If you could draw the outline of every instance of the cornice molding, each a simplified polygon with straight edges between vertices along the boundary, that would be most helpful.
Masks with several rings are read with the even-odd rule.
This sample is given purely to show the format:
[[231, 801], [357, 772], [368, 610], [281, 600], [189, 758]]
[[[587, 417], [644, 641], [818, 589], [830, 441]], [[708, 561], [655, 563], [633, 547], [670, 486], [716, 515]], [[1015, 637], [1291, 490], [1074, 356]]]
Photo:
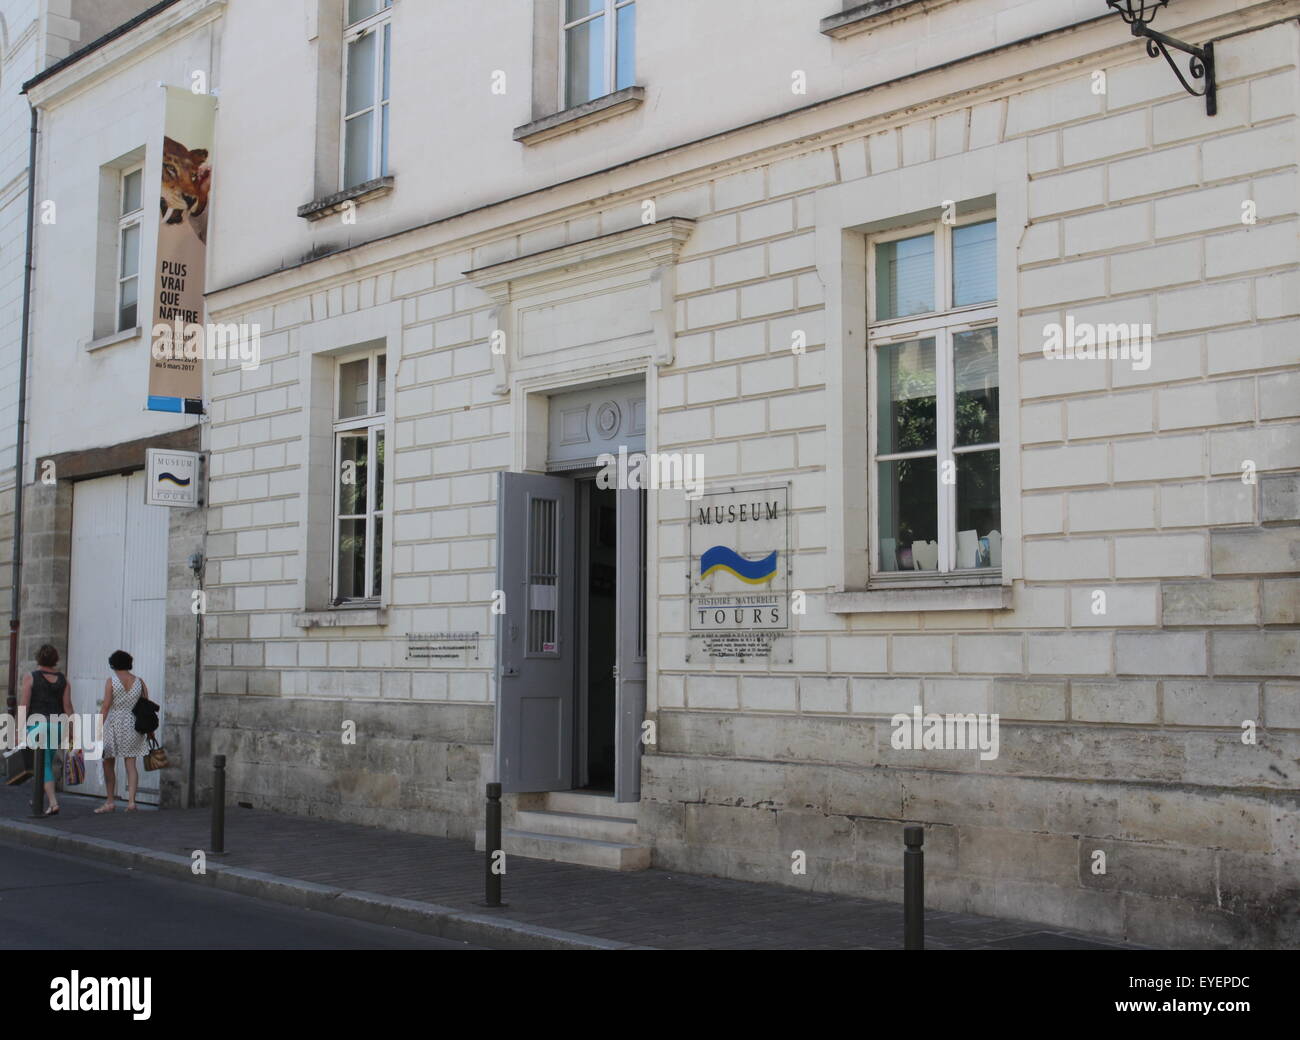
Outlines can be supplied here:
[[227, 0], [183, 0], [71, 65], [30, 88], [28, 97], [34, 107], [51, 108], [64, 103], [95, 87], [181, 38], [224, 16]]
[[587, 269], [598, 266], [604, 271], [654, 269], [675, 261], [695, 226], [694, 219], [674, 217], [660, 221], [557, 247], [463, 272], [466, 277], [495, 300], [531, 294], [570, 280]]

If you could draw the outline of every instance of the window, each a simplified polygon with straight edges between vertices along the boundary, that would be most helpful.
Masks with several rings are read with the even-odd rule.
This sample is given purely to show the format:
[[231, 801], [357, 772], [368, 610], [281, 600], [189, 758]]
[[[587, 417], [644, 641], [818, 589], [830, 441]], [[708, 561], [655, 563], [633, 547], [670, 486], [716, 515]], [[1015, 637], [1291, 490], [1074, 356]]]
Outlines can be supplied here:
[[563, 76], [562, 108], [570, 108], [632, 85], [635, 80], [635, 0], [565, 0], [561, 47]]
[[941, 222], [876, 236], [868, 242], [868, 354], [871, 520], [873, 531], [870, 562], [873, 575], [903, 579], [903, 572], [926, 572], [976, 578], [1001, 570], [999, 402], [995, 220], [977, 214], [952, 225]]
[[388, 174], [388, 162], [392, 0], [346, 0], [346, 25], [344, 34], [345, 62], [341, 172], [342, 188], [349, 188]]
[[341, 360], [337, 368], [334, 427], [336, 475], [335, 514], [335, 563], [333, 591], [333, 604], [379, 599], [382, 586], [383, 563], [382, 554], [384, 511], [384, 419], [386, 384], [386, 354], [381, 351], [374, 351]]
[[138, 325], [139, 273], [142, 207], [142, 166], [136, 166], [123, 171], [120, 178], [118, 196], [117, 281], [115, 295], [116, 322], [114, 328], [118, 332], [133, 329]]

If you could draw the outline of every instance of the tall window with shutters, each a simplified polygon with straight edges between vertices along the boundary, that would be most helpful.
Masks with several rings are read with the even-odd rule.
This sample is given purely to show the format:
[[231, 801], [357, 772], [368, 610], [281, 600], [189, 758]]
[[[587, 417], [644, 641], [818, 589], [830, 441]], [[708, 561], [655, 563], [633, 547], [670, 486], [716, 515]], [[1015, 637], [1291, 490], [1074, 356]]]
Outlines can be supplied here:
[[871, 566], [873, 582], [978, 581], [1001, 573], [1001, 521], [996, 250], [996, 220], [984, 212], [874, 236], [868, 243], [868, 308]]
[[334, 432], [336, 473], [333, 605], [379, 601], [382, 592], [383, 562], [385, 435], [386, 355], [382, 349], [342, 358], [337, 367]]
[[392, 43], [392, 0], [346, 0], [344, 41], [345, 59], [340, 188], [347, 189], [388, 174], [391, 47]]

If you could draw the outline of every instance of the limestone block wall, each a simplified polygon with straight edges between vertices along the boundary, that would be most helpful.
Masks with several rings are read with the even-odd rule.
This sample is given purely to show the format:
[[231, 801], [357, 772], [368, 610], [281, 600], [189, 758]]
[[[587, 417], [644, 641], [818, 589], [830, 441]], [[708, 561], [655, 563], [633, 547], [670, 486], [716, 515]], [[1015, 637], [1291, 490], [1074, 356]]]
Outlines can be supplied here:
[[[808, 343], [824, 342], [813, 250], [818, 187], [915, 166], [918, 178], [944, 154], [1022, 140], [1028, 157], [1027, 224], [1018, 234], [1018, 330], [1002, 329], [1002, 349], [1019, 351], [1020, 445], [1006, 462], [1020, 465], [1021, 560], [1012, 610], [827, 615], [814, 606], [799, 621], [793, 665], [765, 668], [684, 666], [682, 597], [659, 599], [658, 747], [646, 759], [642, 825], [654, 835], [657, 862], [670, 867], [896, 898], [901, 888], [900, 822], [926, 821], [931, 892], [943, 907], [1026, 917], [1161, 942], [1295, 942], [1298, 707], [1296, 466], [1300, 464], [1295, 98], [1297, 29], [1291, 23], [1222, 43], [1220, 116], [1208, 121], [1154, 62], [1108, 69], [1105, 95], [1090, 92], [1088, 72], [930, 119], [913, 119], [725, 184], [692, 244], [709, 254], [687, 265], [679, 368], [660, 379], [659, 446], [705, 452], [711, 478], [790, 478], [797, 511], [794, 588], [828, 585], [822, 470], [833, 382], [824, 382], [819, 352], [790, 356], [790, 328], [814, 329]], [[933, 712], [998, 712], [1002, 753], [995, 762], [892, 749], [887, 716], [918, 706]], [[1155, 340], [1151, 367], [1043, 358], [1043, 325], [1067, 320], [1150, 322]], [[658, 530], [663, 588], [683, 571], [684, 508]], [[804, 879], [790, 874], [794, 849], [815, 862]], [[1093, 851], [1107, 853], [1107, 874], [1090, 871]], [[1244, 721], [1258, 726], [1258, 744], [1242, 745]], [[1096, 589], [1108, 596], [1105, 615], [1089, 609]], [[1254, 200], [1258, 223], [1242, 224], [1244, 201]]]
[[[709, 483], [791, 482], [793, 587], [809, 592], [808, 613], [794, 618], [793, 662], [718, 664], [685, 660], [685, 506], [679, 493], [660, 493], [652, 506], [649, 711], [658, 733], [644, 760], [640, 825], [659, 866], [888, 898], [901, 893], [901, 822], [926, 824], [931, 906], [1035, 919], [1150, 942], [1295, 944], [1300, 832], [1300, 638], [1296, 576], [1300, 537], [1300, 276], [1297, 265], [1296, 23], [1287, 21], [1219, 43], [1219, 116], [1183, 95], [1166, 67], [1129, 48], [1090, 65], [1087, 55], [1024, 83], [949, 94], [935, 86], [915, 105], [872, 97], [816, 131], [765, 137], [727, 164], [676, 158], [513, 207], [502, 220], [436, 228], [268, 280], [249, 307], [214, 299], [219, 320], [257, 323], [263, 331], [261, 367], [216, 366], [211, 376], [211, 463], [202, 749], [231, 755], [232, 796], [266, 806], [469, 838], [490, 766], [496, 471], [515, 466], [519, 411], [494, 391], [491, 302], [462, 272], [639, 225], [647, 197], [659, 213], [697, 221], [676, 268], [676, 360], [664, 367], [645, 359], [652, 447], [702, 454]], [[829, 226], [818, 194], [837, 187], [866, 195], [966, 156], [977, 167], [993, 148], [1020, 155], [1026, 176], [995, 200], [1014, 273], [999, 349], [1016, 359], [1003, 457], [1020, 492], [1002, 507], [1017, 528], [1009, 610], [833, 611], [844, 578], [834, 544], [833, 446], [859, 433], [833, 370], [843, 347], [818, 249]], [[313, 467], [333, 463], [311, 412], [320, 405], [312, 358], [382, 339], [389, 354], [390, 562], [384, 612], [351, 627], [309, 623]], [[889, 717], [919, 705], [927, 711], [997, 712], [1003, 728], [997, 760], [894, 750]], [[1155, 346], [1150, 368], [1043, 357], [1043, 326], [1067, 320], [1151, 323]], [[482, 631], [480, 660], [433, 670], [405, 658], [407, 632]], [[1091, 613], [1094, 590], [1107, 593], [1107, 614]], [[807, 853], [807, 873], [791, 873], [792, 852]], [[1093, 92], [1093, 64], [1107, 73], [1105, 93]], [[790, 352], [794, 329], [805, 332], [806, 352]], [[1242, 743], [1242, 722], [1254, 723], [1256, 744]], [[339, 735], [355, 721], [355, 746]]]

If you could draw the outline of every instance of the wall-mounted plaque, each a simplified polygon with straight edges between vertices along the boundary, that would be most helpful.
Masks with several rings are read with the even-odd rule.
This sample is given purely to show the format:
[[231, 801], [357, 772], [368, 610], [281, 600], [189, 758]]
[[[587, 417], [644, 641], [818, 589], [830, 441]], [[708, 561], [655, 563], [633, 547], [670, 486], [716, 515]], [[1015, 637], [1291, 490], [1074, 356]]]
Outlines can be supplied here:
[[461, 663], [479, 660], [479, 648], [480, 632], [407, 633], [407, 660], [454, 661]]
[[712, 657], [740, 660], [772, 657], [775, 638], [789, 630], [790, 580], [789, 527], [789, 483], [744, 489], [729, 488], [708, 492], [689, 502], [689, 547], [688, 608], [692, 651]]

